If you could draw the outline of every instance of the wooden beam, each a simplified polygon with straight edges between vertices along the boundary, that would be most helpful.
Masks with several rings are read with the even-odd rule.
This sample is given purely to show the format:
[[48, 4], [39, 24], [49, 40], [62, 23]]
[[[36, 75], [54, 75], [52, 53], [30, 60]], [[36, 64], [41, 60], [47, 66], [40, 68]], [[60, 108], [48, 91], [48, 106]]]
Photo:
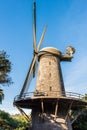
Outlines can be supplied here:
[[26, 119], [29, 123], [30, 121], [29, 116], [18, 106], [16, 106], [17, 108], [20, 112]]
[[44, 112], [44, 104], [42, 99], [41, 102], [41, 104], [42, 116]]
[[67, 114], [65, 118], [65, 123], [67, 119], [68, 118], [69, 112], [72, 106], [73, 102], [74, 101], [72, 101], [69, 107]]
[[75, 117], [71, 122], [71, 126], [73, 124], [82, 113], [82, 112], [83, 111], [79, 112], [78, 113]]
[[57, 100], [55, 108], [55, 119], [56, 119], [58, 111], [58, 100]]

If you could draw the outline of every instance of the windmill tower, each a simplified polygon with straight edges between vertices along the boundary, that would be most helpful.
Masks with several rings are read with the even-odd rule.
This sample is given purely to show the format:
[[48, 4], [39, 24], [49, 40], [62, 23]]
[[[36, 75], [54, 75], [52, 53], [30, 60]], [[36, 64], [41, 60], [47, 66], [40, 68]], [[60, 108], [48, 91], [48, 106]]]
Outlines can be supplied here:
[[[87, 104], [87, 102], [85, 101], [80, 100], [80, 97], [77, 98], [76, 96], [81, 96], [79, 95], [74, 93], [65, 92], [65, 91], [62, 74], [61, 69], [60, 62], [69, 62], [73, 58], [73, 54], [75, 51], [75, 49], [71, 46], [67, 47], [66, 49], [66, 53], [63, 53], [59, 50], [55, 48], [51, 47], [47, 47], [40, 50], [40, 47], [43, 41], [47, 26], [45, 28], [43, 32], [39, 43], [38, 44], [37, 48], [36, 45], [36, 3], [34, 3], [34, 15], [33, 34], [33, 43], [34, 53], [34, 57], [32, 61], [28, 72], [24, 83], [22, 89], [20, 93], [20, 95], [16, 96], [14, 100], [14, 104], [27, 119], [28, 120], [29, 120], [27, 115], [26, 115], [22, 109], [23, 108], [31, 109], [32, 111], [32, 124], [30, 130], [72, 130], [72, 128], [69, 117], [68, 115], [70, 110], [73, 109], [84, 108]], [[35, 74], [37, 63], [39, 63], [37, 79], [36, 82], [35, 91], [32, 93], [27, 92], [30, 82], [33, 77], [35, 77]]]

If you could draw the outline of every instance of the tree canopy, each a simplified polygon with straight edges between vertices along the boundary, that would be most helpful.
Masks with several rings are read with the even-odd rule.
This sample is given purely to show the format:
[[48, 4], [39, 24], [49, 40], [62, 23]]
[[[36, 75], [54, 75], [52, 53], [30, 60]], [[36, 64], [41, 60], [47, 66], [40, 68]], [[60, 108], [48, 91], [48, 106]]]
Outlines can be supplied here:
[[[5, 51], [0, 51], [0, 85], [3, 85], [8, 85], [12, 83], [12, 81], [10, 77], [9, 78], [9, 73], [11, 70], [11, 62], [9, 60], [7, 55]], [[3, 89], [1, 89], [1, 86], [0, 87], [0, 102], [1, 104], [3, 97], [4, 99]]]
[[85, 110], [81, 112], [81, 113], [78, 117], [76, 121], [72, 124], [73, 128], [73, 130], [87, 130], [87, 107]]
[[4, 98], [3, 90], [1, 88], [0, 91], [0, 104]]
[[5, 51], [1, 51], [0, 54], [0, 84], [7, 84], [11, 83], [11, 78], [9, 77], [9, 73], [11, 70], [11, 63], [8, 58], [8, 56], [7, 56]]
[[23, 116], [16, 114], [18, 115], [11, 115], [8, 113], [4, 111], [1, 111], [0, 109], [0, 130], [27, 130], [27, 129], [29, 126], [29, 122], [27, 122]]

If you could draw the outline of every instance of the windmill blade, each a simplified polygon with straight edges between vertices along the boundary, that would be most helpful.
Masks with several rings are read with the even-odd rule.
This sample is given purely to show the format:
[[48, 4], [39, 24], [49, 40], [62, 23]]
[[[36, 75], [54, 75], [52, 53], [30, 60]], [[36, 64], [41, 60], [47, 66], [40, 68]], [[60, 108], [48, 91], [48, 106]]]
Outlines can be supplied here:
[[37, 51], [39, 51], [43, 41], [47, 28], [47, 24], [46, 27], [45, 27], [40, 40], [38, 44]]
[[33, 68], [33, 77], [35, 77], [36, 71], [38, 67], [38, 58], [36, 56], [36, 60]]
[[35, 64], [37, 56], [35, 56], [32, 61], [28, 72], [24, 83], [21, 91], [20, 94], [19, 98], [21, 98], [22, 97], [24, 93], [26, 93], [29, 87], [31, 81], [33, 77], [33, 68]]
[[35, 53], [37, 49], [36, 46], [36, 3], [34, 1], [33, 6], [33, 46]]

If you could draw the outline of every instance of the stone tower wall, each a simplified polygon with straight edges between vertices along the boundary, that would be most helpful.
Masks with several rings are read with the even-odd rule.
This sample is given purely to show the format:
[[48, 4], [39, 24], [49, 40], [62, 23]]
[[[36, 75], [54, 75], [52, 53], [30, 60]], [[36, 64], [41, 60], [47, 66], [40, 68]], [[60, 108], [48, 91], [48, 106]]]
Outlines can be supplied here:
[[58, 115], [57, 119], [56, 117], [55, 119], [55, 115], [54, 115], [50, 113], [51, 114], [46, 113], [45, 112], [43, 116], [41, 113], [35, 111], [35, 110], [33, 111], [32, 112], [32, 125], [30, 129], [28, 130], [72, 130], [72, 126], [71, 126], [69, 118], [68, 118], [66, 122], [65, 117], [64, 115]]
[[[48, 94], [52, 94], [50, 95], [54, 94], [58, 94], [60, 97], [62, 93], [64, 90], [65, 92], [64, 87], [62, 76], [60, 64], [60, 59], [54, 55], [52, 54], [45, 54], [40, 57], [40, 61], [39, 65], [38, 74], [37, 78], [36, 87], [35, 91], [40, 92], [46, 92]], [[52, 93], [53, 92], [55, 93]]]

